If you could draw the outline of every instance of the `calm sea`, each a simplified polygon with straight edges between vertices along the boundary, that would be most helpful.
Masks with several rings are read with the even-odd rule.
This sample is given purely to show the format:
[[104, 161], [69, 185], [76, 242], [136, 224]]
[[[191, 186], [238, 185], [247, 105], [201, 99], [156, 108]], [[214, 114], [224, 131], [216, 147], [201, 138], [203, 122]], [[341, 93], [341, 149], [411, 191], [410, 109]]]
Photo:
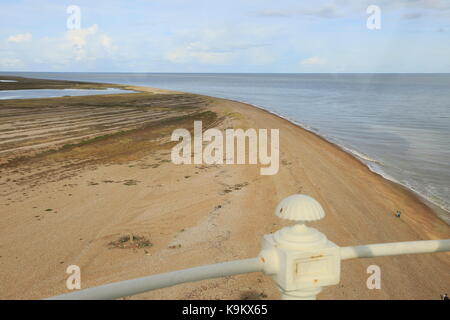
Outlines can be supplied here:
[[[128, 93], [133, 91], [117, 89], [115, 88], [106, 88], [105, 90], [85, 89], [40, 89], [18, 90], [0, 90], [0, 100], [20, 99], [41, 98], [61, 97], [66, 96], [79, 96], [94, 95], [111, 94]], [[7, 82], [4, 80], [0, 80], [0, 82]]]
[[[314, 132], [339, 145], [359, 158], [374, 171], [413, 190], [440, 208], [450, 211], [450, 74], [167, 74], [145, 73], [13, 73], [18, 75], [41, 78], [88, 81], [140, 85], [198, 93], [242, 101], [256, 105], [282, 116]], [[449, 212], [442, 211], [438, 212], [450, 223]]]

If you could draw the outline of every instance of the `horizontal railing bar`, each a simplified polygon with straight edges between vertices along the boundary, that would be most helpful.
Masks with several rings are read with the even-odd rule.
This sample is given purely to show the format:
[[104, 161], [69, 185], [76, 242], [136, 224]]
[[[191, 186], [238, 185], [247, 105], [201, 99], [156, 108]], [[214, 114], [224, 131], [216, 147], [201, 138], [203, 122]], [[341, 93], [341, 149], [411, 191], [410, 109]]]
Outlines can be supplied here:
[[340, 248], [341, 260], [344, 260], [358, 258], [368, 258], [382, 256], [386, 256], [407, 254], [430, 253], [435, 252], [450, 251], [450, 239], [443, 240], [430, 240], [414, 241], [390, 243], [355, 246], [343, 247]]
[[117, 282], [86, 289], [65, 294], [48, 298], [46, 300], [101, 300], [114, 299], [133, 295], [153, 290], [177, 285], [183, 283], [203, 280], [240, 274], [263, 271], [263, 266], [261, 260], [257, 258], [252, 258], [197, 267], [161, 274]]

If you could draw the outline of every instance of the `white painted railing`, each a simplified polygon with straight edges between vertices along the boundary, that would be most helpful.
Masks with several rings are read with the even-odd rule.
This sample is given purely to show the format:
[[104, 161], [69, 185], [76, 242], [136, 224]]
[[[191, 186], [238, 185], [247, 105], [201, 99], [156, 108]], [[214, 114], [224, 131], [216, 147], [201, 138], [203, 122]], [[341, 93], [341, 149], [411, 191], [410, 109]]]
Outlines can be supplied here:
[[114, 299], [122, 297], [129, 296], [161, 288], [173, 286], [178, 284], [228, 276], [253, 272], [262, 271], [263, 265], [258, 257], [252, 259], [240, 260], [191, 268], [172, 272], [117, 282], [57, 296], [49, 299], [66, 300], [84, 300], [107, 299]]
[[297, 222], [297, 224], [282, 229], [273, 234], [265, 235], [263, 241], [262, 250], [257, 258], [233, 261], [203, 266], [113, 283], [69, 293], [49, 298], [50, 300], [99, 299], [113, 299], [137, 294], [183, 283], [222, 277], [253, 272], [262, 272], [274, 279], [282, 293], [282, 299], [315, 299], [324, 286], [335, 285], [340, 282], [340, 268], [342, 260], [383, 256], [450, 251], [450, 239], [442, 240], [430, 240], [366, 245], [346, 247], [339, 247], [327, 239], [325, 235], [313, 228], [308, 227], [303, 223], [321, 219], [326, 215], [319, 203], [310, 197], [302, 195], [293, 195], [280, 202], [275, 212], [279, 217]]
[[438, 252], [443, 251], [450, 251], [450, 239], [445, 240], [433, 240], [413, 241], [392, 243], [388, 243], [367, 245], [344, 247], [340, 248], [341, 254], [341, 260], [344, 260], [358, 258], [369, 258], [373, 257], [397, 255]]

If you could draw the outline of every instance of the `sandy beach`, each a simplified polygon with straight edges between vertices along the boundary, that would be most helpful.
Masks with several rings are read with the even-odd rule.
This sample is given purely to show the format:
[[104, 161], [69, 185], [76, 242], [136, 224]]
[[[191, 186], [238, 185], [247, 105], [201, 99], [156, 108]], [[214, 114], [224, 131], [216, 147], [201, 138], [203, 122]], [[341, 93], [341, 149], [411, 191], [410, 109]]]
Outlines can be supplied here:
[[[65, 286], [67, 266], [81, 266], [82, 288], [206, 264], [253, 257], [259, 253], [261, 237], [288, 224], [273, 215], [277, 203], [285, 197], [297, 193], [310, 195], [321, 203], [326, 213], [325, 219], [311, 224], [339, 246], [401, 241], [450, 238], [450, 227], [410, 191], [375, 174], [359, 161], [338, 147], [282, 118], [247, 104], [216, 98], [149, 88], [127, 87], [141, 92], [136, 94], [5, 101], [0, 101], [0, 242], [0, 299], [38, 299], [68, 292]], [[450, 288], [450, 254], [438, 253], [343, 261], [341, 284], [327, 288], [319, 295], [319, 299], [436, 299]], [[227, 128], [271, 128], [280, 130], [280, 168], [277, 175], [261, 176], [258, 165], [173, 165], [170, 158], [170, 134], [176, 128], [192, 128], [194, 120], [203, 120], [204, 127]], [[130, 299], [280, 299], [280, 294], [273, 281], [262, 274], [256, 273], [181, 285], [134, 296]], [[382, 273], [382, 290], [367, 290], [367, 266], [380, 265]], [[400, 219], [393, 214], [398, 210], [403, 213]], [[135, 239], [132, 243], [127, 239], [131, 234]]]

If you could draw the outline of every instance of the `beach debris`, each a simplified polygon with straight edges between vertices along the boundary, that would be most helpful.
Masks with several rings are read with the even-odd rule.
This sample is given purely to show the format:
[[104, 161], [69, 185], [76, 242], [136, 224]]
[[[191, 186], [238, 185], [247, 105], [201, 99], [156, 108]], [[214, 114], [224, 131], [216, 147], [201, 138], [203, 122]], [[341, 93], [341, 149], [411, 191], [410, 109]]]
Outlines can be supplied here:
[[148, 239], [143, 236], [136, 235], [132, 234], [124, 236], [123, 236], [116, 240], [109, 243], [109, 246], [113, 248], [128, 249], [136, 249], [147, 248], [153, 246], [153, 244]]
[[248, 182], [243, 182], [245, 183], [239, 183], [233, 186], [234, 190], [239, 190], [248, 185]]
[[227, 188], [223, 190], [222, 194], [230, 193], [234, 190], [240, 190], [245, 187], [250, 183], [246, 182], [242, 182], [244, 183], [239, 183], [232, 186], [227, 186]]
[[141, 181], [134, 180], [130, 179], [132, 180], [125, 180], [123, 184], [129, 186], [135, 185], [139, 182]]
[[264, 291], [259, 293], [260, 292], [254, 291], [249, 291], [241, 294], [241, 300], [259, 300], [264, 299], [268, 297], [266, 293]]

